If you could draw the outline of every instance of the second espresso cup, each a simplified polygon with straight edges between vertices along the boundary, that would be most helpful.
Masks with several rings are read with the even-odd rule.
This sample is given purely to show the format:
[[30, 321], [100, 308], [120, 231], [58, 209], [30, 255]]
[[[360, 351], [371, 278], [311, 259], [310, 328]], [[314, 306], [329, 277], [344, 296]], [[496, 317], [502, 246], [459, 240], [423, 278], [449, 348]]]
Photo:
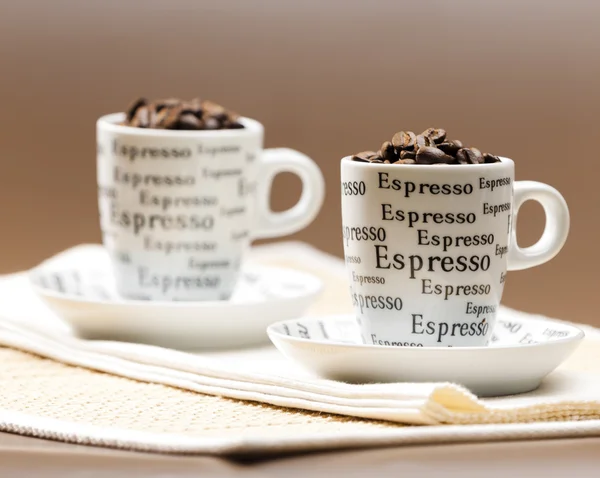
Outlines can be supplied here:
[[[239, 120], [245, 128], [195, 131], [144, 129], [121, 125], [125, 114], [117, 113], [100, 118], [97, 123], [97, 167], [100, 219], [104, 245], [110, 256], [118, 291], [124, 298], [145, 300], [190, 301], [225, 300], [231, 297], [237, 283], [245, 253], [254, 239], [275, 237], [290, 234], [307, 226], [319, 212], [324, 198], [324, 180], [318, 167], [309, 157], [290, 149], [263, 149], [263, 125], [247, 117]], [[284, 212], [272, 212], [269, 205], [271, 186], [274, 176], [281, 172], [290, 172], [299, 176], [303, 187], [301, 198], [295, 206]]]
[[[558, 191], [548, 185], [531, 181], [514, 181], [514, 162], [504, 157], [499, 163], [468, 165], [398, 165], [362, 163], [347, 157], [341, 161], [343, 235], [345, 258], [353, 304], [365, 343], [390, 346], [486, 346], [490, 341], [508, 270], [519, 270], [542, 264], [555, 256], [565, 243], [569, 228], [569, 212], [565, 201]], [[546, 225], [540, 240], [531, 247], [521, 248], [517, 245], [515, 224], [519, 207], [527, 200], [537, 200], [545, 210]]]

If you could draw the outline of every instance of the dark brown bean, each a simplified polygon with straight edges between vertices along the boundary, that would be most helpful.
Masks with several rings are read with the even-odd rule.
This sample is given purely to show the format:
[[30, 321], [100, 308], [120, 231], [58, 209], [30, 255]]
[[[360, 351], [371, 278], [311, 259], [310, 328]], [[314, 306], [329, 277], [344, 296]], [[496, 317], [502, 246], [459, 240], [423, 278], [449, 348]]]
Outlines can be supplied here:
[[415, 140], [415, 144], [414, 148], [417, 152], [420, 148], [425, 147], [431, 147], [435, 146], [435, 144], [431, 138], [427, 136], [421, 135], [417, 135]]
[[413, 151], [401, 151], [400, 155], [400, 159], [415, 159], [416, 155], [417, 154]]
[[136, 113], [140, 107], [145, 106], [149, 103], [148, 102], [147, 99], [142, 97], [135, 100], [129, 105], [126, 111], [126, 122], [128, 123], [132, 121], [136, 114]]
[[374, 155], [369, 158], [369, 162], [382, 163], [383, 161], [383, 159], [379, 153], [375, 153]]
[[192, 113], [185, 113], [180, 115], [178, 122], [177, 129], [184, 130], [197, 130], [202, 129], [203, 123], [197, 116]]
[[354, 157], [351, 158], [356, 161], [365, 162], [366, 162], [372, 157], [376, 155], [377, 153], [373, 151], [364, 151], [352, 156]]
[[384, 160], [395, 161], [399, 158], [394, 147], [391, 142], [387, 141], [382, 144], [382, 145], [380, 149], [379, 154]]
[[131, 126], [142, 128], [147, 128], [151, 126], [151, 121], [150, 110], [147, 106], [143, 106], [138, 108], [135, 115], [130, 123]]
[[152, 125], [153, 128], [176, 129], [178, 124], [180, 115], [181, 107], [173, 107], [165, 106], [157, 112], [155, 116], [155, 120]]
[[462, 142], [458, 140], [451, 140], [438, 144], [437, 146], [439, 149], [450, 155], [455, 156], [459, 149], [463, 148], [464, 147]]
[[461, 148], [456, 154], [456, 159], [459, 164], [478, 164], [483, 161], [483, 156], [480, 151], [476, 148]]
[[424, 131], [421, 135], [429, 137], [435, 144], [442, 143], [446, 137], [446, 131], [442, 129], [436, 128], [428, 128], [428, 129]]
[[414, 133], [410, 131], [407, 132], [401, 131], [395, 134], [392, 139], [392, 145], [399, 150], [409, 150], [414, 148], [415, 140], [416, 137]]
[[416, 156], [416, 160], [417, 164], [428, 164], [443, 163], [447, 163], [455, 159], [446, 154], [442, 151], [435, 147], [429, 146], [425, 146], [418, 149]]
[[492, 163], [501, 162], [500, 158], [497, 156], [487, 153], [486, 153], [483, 155], [484, 159], [484, 163], [488, 164]]
[[166, 108], [181, 106], [182, 101], [176, 98], [167, 98], [169, 99], [164, 99], [155, 101], [154, 104], [156, 111], [159, 112], [163, 109]]
[[473, 164], [480, 164], [484, 162], [484, 158], [482, 152], [478, 149], [474, 147], [470, 148], [468, 148], [471, 152], [472, 156], [473, 155], [476, 162], [476, 163]]

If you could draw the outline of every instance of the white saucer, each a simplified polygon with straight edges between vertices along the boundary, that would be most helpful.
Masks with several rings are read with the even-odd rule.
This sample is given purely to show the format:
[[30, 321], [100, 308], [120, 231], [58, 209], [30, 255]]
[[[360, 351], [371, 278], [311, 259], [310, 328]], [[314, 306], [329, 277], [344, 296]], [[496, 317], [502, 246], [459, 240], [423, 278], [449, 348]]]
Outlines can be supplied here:
[[106, 251], [100, 245], [83, 245], [72, 248], [45, 261], [29, 272], [29, 278], [34, 290], [53, 311], [70, 324], [79, 335], [87, 338], [132, 341], [188, 350], [195, 349], [241, 347], [268, 342], [266, 327], [276, 321], [302, 316], [322, 290], [321, 280], [309, 274], [289, 269], [248, 264], [243, 270], [242, 278], [231, 299], [227, 301], [193, 302], [165, 302], [122, 299], [117, 295]]
[[269, 326], [267, 331], [272, 342], [285, 356], [326, 379], [355, 383], [393, 382], [450, 382], [463, 385], [479, 396], [497, 396], [527, 392], [537, 388], [545, 376], [561, 364], [577, 348], [584, 336], [583, 331], [571, 325], [551, 320], [524, 318], [504, 318], [499, 314], [490, 347], [451, 348], [443, 347], [402, 347], [367, 345], [363, 344], [357, 323], [352, 316], [339, 316], [281, 321]]

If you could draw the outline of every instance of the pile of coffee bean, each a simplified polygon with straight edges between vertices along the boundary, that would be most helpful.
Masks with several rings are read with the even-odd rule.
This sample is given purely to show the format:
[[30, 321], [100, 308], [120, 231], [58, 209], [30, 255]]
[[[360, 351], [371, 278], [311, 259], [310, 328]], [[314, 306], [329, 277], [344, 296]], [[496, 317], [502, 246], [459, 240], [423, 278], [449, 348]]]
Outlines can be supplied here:
[[451, 164], [462, 165], [500, 162], [500, 158], [492, 154], [482, 153], [479, 149], [472, 147], [467, 147], [459, 140], [448, 140], [446, 130], [436, 128], [430, 128], [417, 135], [410, 131], [400, 131], [393, 136], [391, 141], [385, 141], [379, 151], [365, 151], [352, 156], [354, 161], [384, 164], [407, 164], [436, 165]]
[[122, 125], [143, 128], [186, 130], [207, 130], [230, 129], [239, 129], [244, 127], [239, 121], [239, 115], [227, 110], [222, 106], [213, 102], [196, 98], [190, 101], [185, 101], [173, 98], [149, 101], [145, 98], [139, 98], [130, 104], [126, 112], [126, 118]]

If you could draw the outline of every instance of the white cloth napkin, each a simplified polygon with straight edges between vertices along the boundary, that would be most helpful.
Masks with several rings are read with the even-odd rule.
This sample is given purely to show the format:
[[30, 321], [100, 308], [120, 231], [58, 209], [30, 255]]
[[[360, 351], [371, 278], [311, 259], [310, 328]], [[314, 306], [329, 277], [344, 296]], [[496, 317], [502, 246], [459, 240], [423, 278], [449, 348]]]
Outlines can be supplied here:
[[[271, 346], [256, 349], [192, 354], [148, 345], [79, 339], [39, 300], [28, 286], [27, 278], [21, 274], [0, 297], [0, 344], [30, 352], [62, 362], [139, 380], [164, 384], [207, 394], [261, 402], [279, 406], [420, 425], [507, 423], [600, 419], [600, 374], [559, 370], [550, 376], [536, 392], [518, 396], [480, 400], [462, 387], [447, 383], [410, 383], [354, 385], [319, 379], [295, 366]], [[349, 310], [344, 295], [346, 279], [341, 261], [304, 245], [289, 243], [257, 248], [252, 252], [254, 260], [265, 263], [292, 266], [318, 273], [324, 278], [328, 291], [314, 310], [330, 310], [338, 304], [338, 313]], [[505, 318], [524, 314], [504, 307], [500, 312]], [[600, 341], [600, 335], [595, 329], [585, 328], [589, 339]]]

